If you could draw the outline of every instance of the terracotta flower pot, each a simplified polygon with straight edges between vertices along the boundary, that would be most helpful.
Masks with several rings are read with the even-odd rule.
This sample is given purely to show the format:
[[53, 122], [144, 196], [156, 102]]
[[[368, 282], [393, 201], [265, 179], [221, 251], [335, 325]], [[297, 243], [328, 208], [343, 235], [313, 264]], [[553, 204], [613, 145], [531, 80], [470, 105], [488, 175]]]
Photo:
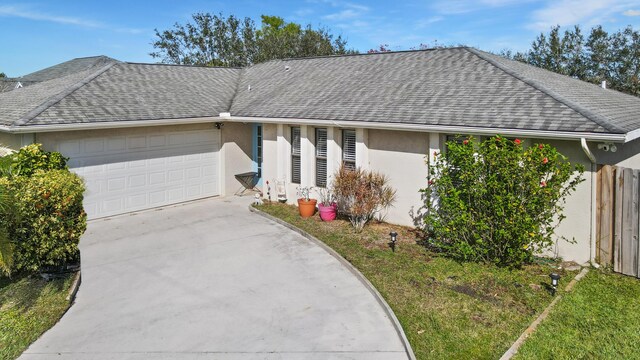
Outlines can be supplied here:
[[328, 206], [324, 206], [321, 202], [319, 205], [318, 203], [318, 210], [320, 217], [323, 221], [328, 222], [332, 221], [336, 218], [337, 214], [337, 204], [334, 203]]
[[300, 216], [303, 218], [307, 218], [313, 216], [315, 212], [317, 201], [316, 199], [305, 200], [304, 198], [300, 198], [296, 201], [298, 201], [298, 205]]

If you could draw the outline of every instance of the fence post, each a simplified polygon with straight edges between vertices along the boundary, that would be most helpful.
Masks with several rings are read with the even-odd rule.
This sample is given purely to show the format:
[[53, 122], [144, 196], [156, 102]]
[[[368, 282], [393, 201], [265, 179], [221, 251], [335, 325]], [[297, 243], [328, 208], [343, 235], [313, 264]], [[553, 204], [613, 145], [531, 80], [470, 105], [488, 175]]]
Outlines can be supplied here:
[[613, 249], [614, 217], [614, 203], [615, 197], [614, 193], [615, 187], [615, 167], [608, 165], [604, 165], [598, 170], [597, 177], [596, 215], [597, 221], [597, 262], [603, 265], [610, 265], [613, 261]]
[[617, 168], [615, 175], [615, 184], [614, 223], [613, 263], [615, 272], [621, 272], [621, 247], [622, 243], [623, 217], [624, 170], [623, 168]]

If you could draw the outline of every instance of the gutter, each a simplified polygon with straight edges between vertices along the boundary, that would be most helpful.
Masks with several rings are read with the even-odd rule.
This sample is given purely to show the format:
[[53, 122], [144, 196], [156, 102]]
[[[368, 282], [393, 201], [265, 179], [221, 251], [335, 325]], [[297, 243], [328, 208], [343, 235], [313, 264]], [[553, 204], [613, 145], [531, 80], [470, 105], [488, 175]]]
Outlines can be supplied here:
[[590, 262], [593, 266], [598, 267], [596, 261], [597, 239], [596, 229], [597, 225], [597, 211], [596, 213], [597, 202], [596, 198], [597, 194], [597, 165], [595, 156], [590, 150], [588, 146], [587, 139], [581, 137], [581, 146], [585, 154], [589, 159], [591, 163], [591, 193], [590, 222]]
[[359, 121], [322, 120], [312, 119], [257, 117], [231, 116], [230, 113], [220, 113], [219, 121], [251, 123], [295, 124], [325, 126], [332, 126], [348, 128], [362, 128], [388, 130], [430, 132], [449, 133], [460, 133], [476, 135], [493, 135], [500, 134], [506, 136], [519, 136], [533, 138], [560, 139], [565, 139], [578, 140], [583, 138], [593, 141], [607, 141], [621, 143], [626, 142], [626, 134], [603, 133], [546, 131], [515, 129], [503, 129], [476, 127], [432, 125], [393, 123], [382, 123]]
[[218, 117], [197, 117], [193, 118], [171, 119], [142, 120], [130, 121], [97, 122], [91, 123], [66, 124], [44, 125], [12, 126], [0, 126], [0, 132], [5, 132], [15, 134], [50, 132], [71, 131], [86, 130], [94, 130], [120, 128], [142, 127], [153, 126], [210, 123], [220, 122], [222, 120]]

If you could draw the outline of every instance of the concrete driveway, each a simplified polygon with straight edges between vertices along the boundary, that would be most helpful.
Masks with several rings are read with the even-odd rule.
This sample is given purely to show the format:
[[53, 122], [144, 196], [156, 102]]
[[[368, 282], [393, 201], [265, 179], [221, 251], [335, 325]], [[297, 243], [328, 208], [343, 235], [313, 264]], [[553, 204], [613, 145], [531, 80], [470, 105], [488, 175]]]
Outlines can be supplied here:
[[248, 197], [206, 200], [134, 214], [93, 221], [81, 241], [82, 283], [75, 303], [56, 326], [47, 332], [22, 355], [21, 359], [320, 359], [408, 359], [405, 349], [391, 321], [374, 297], [354, 275], [337, 260], [315, 244], [284, 227], [247, 211]]

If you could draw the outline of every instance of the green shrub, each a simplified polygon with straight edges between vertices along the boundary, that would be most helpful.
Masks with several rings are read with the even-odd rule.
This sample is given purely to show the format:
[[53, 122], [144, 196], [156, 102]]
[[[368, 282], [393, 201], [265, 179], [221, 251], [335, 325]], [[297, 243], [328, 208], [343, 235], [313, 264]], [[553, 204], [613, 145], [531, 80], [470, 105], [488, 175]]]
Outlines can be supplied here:
[[12, 244], [9, 232], [10, 227], [15, 215], [15, 201], [11, 192], [6, 184], [0, 184], [0, 271], [9, 276], [13, 267], [13, 244]]
[[77, 260], [79, 256], [78, 246], [79, 240], [86, 228], [86, 215], [82, 206], [84, 187], [83, 181], [76, 175], [67, 170], [37, 170], [30, 176], [15, 176], [9, 179], [5, 178], [0, 179], [0, 186], [4, 185], [12, 191], [15, 197], [16, 219], [8, 225], [10, 237], [14, 246], [14, 262], [16, 270], [36, 271], [47, 265], [56, 266], [71, 261]]
[[445, 155], [437, 154], [435, 166], [431, 166], [427, 188], [423, 190], [427, 212], [424, 218], [424, 229], [432, 244], [459, 260], [492, 262], [502, 266], [517, 267], [532, 260], [533, 253], [550, 248], [553, 244], [552, 236], [556, 227], [565, 217], [562, 213], [565, 198], [574, 191], [578, 183], [582, 181], [583, 166], [573, 166], [553, 146], [538, 144], [525, 149], [520, 140], [511, 140], [497, 136], [476, 144], [471, 137], [461, 142], [451, 141], [447, 143], [448, 150]]
[[347, 216], [354, 227], [357, 231], [361, 231], [369, 220], [373, 219], [376, 214], [382, 218], [384, 211], [390, 207], [395, 199], [396, 191], [388, 185], [388, 178], [384, 175], [379, 173], [367, 171], [360, 168], [352, 170], [343, 166], [335, 173], [332, 190], [338, 205], [338, 212]]
[[60, 170], [67, 169], [67, 159], [58, 152], [49, 152], [42, 150], [41, 144], [32, 144], [22, 148], [16, 153], [5, 156], [0, 161], [4, 165], [0, 168], [4, 168], [9, 171], [3, 171], [4, 176], [10, 175], [23, 176], [31, 176], [37, 170]]

